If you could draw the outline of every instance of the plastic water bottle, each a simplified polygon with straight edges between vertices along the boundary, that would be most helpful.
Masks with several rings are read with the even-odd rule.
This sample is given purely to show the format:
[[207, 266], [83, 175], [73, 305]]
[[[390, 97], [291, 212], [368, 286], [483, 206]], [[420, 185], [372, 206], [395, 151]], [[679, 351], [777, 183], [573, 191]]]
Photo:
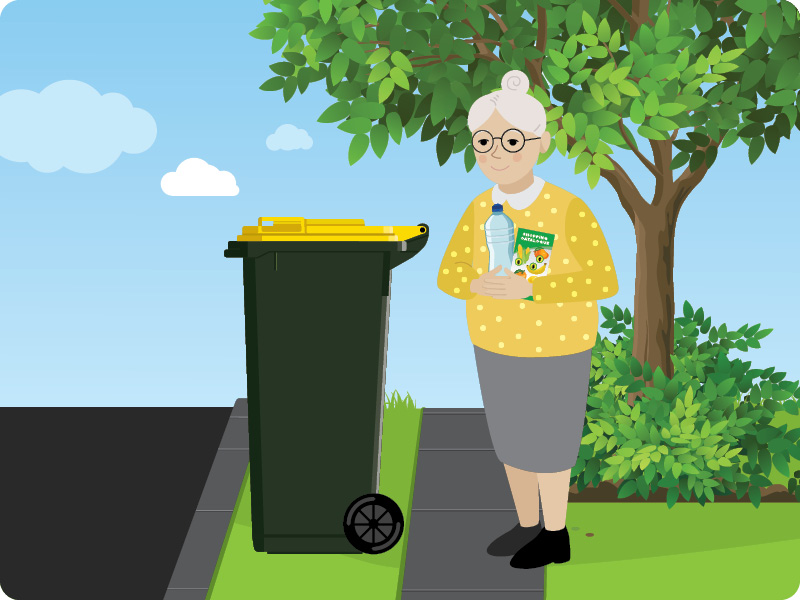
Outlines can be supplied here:
[[502, 204], [492, 204], [492, 214], [487, 220], [484, 227], [489, 255], [489, 271], [493, 271], [498, 265], [502, 268], [495, 274], [498, 276], [506, 276], [505, 269], [512, 270], [513, 262], [515, 225], [513, 221], [504, 213]]

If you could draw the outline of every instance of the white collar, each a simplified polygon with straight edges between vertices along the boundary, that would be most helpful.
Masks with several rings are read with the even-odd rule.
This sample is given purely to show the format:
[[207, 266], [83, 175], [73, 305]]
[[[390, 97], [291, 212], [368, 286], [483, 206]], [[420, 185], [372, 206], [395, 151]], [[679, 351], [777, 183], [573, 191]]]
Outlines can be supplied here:
[[500, 190], [497, 183], [492, 189], [492, 197], [493, 203], [504, 203], [506, 200], [510, 206], [516, 210], [521, 210], [531, 205], [538, 197], [543, 187], [546, 182], [534, 174], [534, 181], [528, 188], [516, 193], [507, 193]]

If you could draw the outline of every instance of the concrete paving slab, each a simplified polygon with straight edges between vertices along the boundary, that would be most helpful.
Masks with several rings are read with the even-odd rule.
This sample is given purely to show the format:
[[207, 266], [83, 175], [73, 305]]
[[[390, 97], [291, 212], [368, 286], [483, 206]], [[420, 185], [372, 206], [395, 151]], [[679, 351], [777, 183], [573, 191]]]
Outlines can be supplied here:
[[[496, 557], [488, 555], [485, 549], [493, 540], [516, 524], [517, 520], [515, 511], [413, 511], [406, 559], [402, 598], [406, 599], [406, 593], [437, 593], [435, 599], [440, 600], [439, 592], [463, 593], [462, 598], [472, 598], [461, 590], [474, 590], [489, 594], [511, 593], [534, 593], [543, 594], [544, 582], [544, 569], [515, 569], [510, 566], [511, 557]], [[422, 531], [425, 535], [413, 535]]]
[[515, 509], [514, 503], [505, 469], [493, 450], [489, 451], [440, 450], [434, 451], [426, 451], [420, 450], [418, 456], [413, 503], [413, 509]]
[[246, 418], [248, 413], [247, 406], [247, 398], [238, 398], [235, 403], [231, 412], [231, 418]]
[[216, 455], [196, 510], [201, 511], [216, 510], [232, 511], [235, 507], [236, 502], [245, 474], [249, 460], [249, 450], [224, 450], [220, 449]]
[[168, 589], [166, 594], [163, 600], [205, 600], [207, 596], [208, 591], [205, 587], [201, 589]]
[[210, 586], [212, 577], [233, 511], [196, 512], [190, 526], [168, 588], [206, 588]]
[[249, 448], [248, 425], [248, 418], [236, 418], [232, 417], [229, 420], [220, 443], [219, 450], [238, 449], [243, 449], [247, 450]]
[[458, 411], [452, 409], [448, 412], [438, 412], [443, 409], [430, 409], [424, 408], [419, 446], [420, 450], [437, 449], [492, 449], [493, 447], [484, 410], [467, 412], [465, 408]]

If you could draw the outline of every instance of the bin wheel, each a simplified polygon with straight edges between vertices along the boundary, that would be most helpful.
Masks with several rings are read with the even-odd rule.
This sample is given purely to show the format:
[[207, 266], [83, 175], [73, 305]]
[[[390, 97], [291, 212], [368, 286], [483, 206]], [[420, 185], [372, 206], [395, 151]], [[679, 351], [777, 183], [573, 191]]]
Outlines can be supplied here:
[[404, 524], [402, 512], [398, 505], [389, 497], [379, 494], [369, 494], [357, 498], [346, 510], [344, 518], [344, 531], [347, 539], [357, 550], [370, 554], [377, 554], [385, 552], [392, 548], [399, 540], [403, 532]]

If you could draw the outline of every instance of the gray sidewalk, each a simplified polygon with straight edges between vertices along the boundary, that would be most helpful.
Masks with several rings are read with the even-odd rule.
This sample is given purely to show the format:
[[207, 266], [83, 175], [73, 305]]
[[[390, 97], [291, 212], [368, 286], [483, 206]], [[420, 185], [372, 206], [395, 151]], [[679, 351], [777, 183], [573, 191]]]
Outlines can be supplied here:
[[233, 408], [187, 534], [166, 593], [164, 600], [205, 600], [222, 547], [249, 461], [249, 442], [246, 398], [238, 398]]
[[[489, 543], [518, 522], [505, 470], [495, 455], [483, 409], [423, 409], [413, 502], [401, 600], [540, 600], [544, 598], [544, 568], [516, 569], [509, 565], [510, 557], [492, 557], [485, 551]], [[540, 522], [544, 522], [540, 502]]]
[[[486, 545], [518, 522], [504, 468], [494, 453], [483, 409], [424, 409], [423, 414], [412, 511], [407, 532], [409, 536], [401, 600], [544, 600], [544, 568], [524, 570], [509, 567], [510, 557], [492, 557], [486, 553]], [[238, 398], [234, 406], [174, 571], [164, 600], [205, 600], [249, 460], [246, 398]], [[544, 523], [540, 503], [540, 521]]]

